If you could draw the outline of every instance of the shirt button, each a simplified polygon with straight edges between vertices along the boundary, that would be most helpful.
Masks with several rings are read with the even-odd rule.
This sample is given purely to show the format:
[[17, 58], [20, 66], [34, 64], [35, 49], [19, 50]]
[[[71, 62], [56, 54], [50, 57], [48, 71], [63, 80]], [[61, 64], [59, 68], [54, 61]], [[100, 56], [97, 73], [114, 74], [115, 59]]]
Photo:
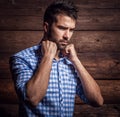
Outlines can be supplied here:
[[59, 100], [62, 102], [63, 100], [64, 99]]

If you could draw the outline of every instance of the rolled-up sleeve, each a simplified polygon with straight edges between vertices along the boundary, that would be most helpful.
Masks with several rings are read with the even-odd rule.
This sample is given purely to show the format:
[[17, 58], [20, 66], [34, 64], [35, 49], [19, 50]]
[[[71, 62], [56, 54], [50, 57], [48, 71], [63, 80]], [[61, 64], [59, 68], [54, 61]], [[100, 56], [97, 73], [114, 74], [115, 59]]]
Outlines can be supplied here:
[[89, 102], [84, 93], [82, 85], [79, 78], [78, 77], [77, 83], [76, 94], [80, 97], [83, 102], [89, 104]]
[[26, 85], [28, 81], [32, 76], [33, 75], [33, 71], [29, 63], [24, 59], [20, 57], [15, 56], [11, 56], [13, 57], [10, 57], [10, 62], [9, 60], [10, 66], [10, 68], [11, 72], [15, 87], [16, 91], [17, 94], [20, 99], [25, 100], [27, 99], [26, 94]]

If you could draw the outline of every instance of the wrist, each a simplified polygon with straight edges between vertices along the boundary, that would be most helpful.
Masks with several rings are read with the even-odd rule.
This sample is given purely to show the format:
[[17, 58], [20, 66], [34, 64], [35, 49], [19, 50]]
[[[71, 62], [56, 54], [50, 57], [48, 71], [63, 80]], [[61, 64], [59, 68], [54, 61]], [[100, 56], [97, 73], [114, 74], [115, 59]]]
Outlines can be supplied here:
[[78, 57], [73, 59], [72, 59], [71, 63], [72, 62], [74, 66], [81, 65], [81, 62]]
[[53, 59], [53, 57], [47, 54], [44, 54], [43, 59], [47, 60], [48, 61], [52, 61]]
[[72, 63], [75, 63], [80, 61], [78, 57], [73, 57], [71, 60]]

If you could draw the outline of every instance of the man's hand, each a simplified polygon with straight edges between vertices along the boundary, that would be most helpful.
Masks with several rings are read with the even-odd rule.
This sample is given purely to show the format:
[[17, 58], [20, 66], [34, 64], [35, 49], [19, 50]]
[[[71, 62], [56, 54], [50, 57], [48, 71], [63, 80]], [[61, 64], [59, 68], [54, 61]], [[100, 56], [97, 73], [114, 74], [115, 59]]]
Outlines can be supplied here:
[[77, 54], [75, 48], [73, 44], [68, 44], [70, 45], [66, 46], [65, 51], [65, 53], [68, 58], [69, 59], [73, 62], [78, 59]]
[[57, 51], [57, 47], [56, 43], [52, 42], [53, 41], [45, 40], [47, 41], [43, 41], [42, 44], [42, 51], [44, 55], [45, 56], [50, 57], [52, 60], [54, 58]]
[[78, 59], [77, 54], [76, 52], [73, 44], [68, 45], [65, 49], [65, 53], [67, 57], [68, 55], [68, 59], [70, 59], [70, 60], [73, 64], [75, 68], [76, 69], [80, 79], [85, 95], [87, 98], [89, 102], [92, 106], [99, 106], [103, 105], [103, 101], [104, 101], [102, 96], [101, 93], [100, 89], [98, 85], [94, 79], [88, 72], [82, 64], [80, 60]]

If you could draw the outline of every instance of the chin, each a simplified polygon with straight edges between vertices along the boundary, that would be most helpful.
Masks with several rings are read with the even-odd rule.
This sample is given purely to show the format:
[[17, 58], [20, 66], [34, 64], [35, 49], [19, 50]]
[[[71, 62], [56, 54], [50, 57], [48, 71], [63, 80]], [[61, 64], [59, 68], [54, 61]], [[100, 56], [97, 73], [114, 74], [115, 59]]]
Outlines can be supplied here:
[[58, 48], [59, 50], [63, 50], [67, 47], [65, 46], [59, 46]]
[[58, 49], [61, 50], [63, 50], [67, 47], [64, 45], [58, 45]]

